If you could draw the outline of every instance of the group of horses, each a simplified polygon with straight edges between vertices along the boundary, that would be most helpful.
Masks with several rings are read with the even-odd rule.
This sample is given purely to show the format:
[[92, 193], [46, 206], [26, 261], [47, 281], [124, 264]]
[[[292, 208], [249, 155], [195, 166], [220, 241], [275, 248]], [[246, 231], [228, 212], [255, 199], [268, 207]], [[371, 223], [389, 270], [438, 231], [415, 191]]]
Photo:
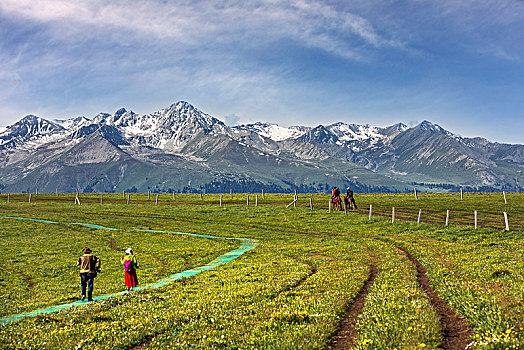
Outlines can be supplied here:
[[[332, 195], [331, 200], [334, 210], [339, 210], [339, 211], [343, 210], [342, 200], [339, 194], [338, 196]], [[346, 195], [343, 200], [346, 209], [357, 209], [354, 199], [352, 197], [350, 198]]]

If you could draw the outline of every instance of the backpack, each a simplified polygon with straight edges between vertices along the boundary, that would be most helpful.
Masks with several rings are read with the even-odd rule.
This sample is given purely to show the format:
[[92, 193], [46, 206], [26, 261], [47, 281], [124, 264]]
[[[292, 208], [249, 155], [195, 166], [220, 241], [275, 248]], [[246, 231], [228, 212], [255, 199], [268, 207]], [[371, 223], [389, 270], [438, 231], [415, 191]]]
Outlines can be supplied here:
[[124, 264], [124, 269], [126, 272], [130, 272], [134, 271], [134, 268], [132, 260], [125, 260], [123, 266]]

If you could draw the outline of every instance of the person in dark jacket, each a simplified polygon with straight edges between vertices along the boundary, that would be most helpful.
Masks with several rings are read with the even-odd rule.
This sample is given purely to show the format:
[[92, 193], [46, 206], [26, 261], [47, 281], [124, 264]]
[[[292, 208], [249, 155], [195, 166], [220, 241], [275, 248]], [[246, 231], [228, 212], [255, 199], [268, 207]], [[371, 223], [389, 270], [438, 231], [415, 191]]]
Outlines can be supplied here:
[[347, 190], [346, 195], [344, 199], [347, 206], [351, 209], [357, 209], [357, 207], [356, 203], [354, 199], [354, 194], [352, 190], [348, 187]]
[[90, 248], [86, 247], [83, 251], [84, 255], [83, 255], [78, 259], [77, 263], [80, 267], [81, 286], [81, 290], [82, 294], [81, 300], [84, 301], [86, 297], [86, 287], [87, 289], [87, 293], [88, 301], [93, 301], [92, 296], [94, 285], [94, 279], [97, 275], [97, 271], [100, 269], [101, 263], [99, 258], [91, 254], [92, 252]]

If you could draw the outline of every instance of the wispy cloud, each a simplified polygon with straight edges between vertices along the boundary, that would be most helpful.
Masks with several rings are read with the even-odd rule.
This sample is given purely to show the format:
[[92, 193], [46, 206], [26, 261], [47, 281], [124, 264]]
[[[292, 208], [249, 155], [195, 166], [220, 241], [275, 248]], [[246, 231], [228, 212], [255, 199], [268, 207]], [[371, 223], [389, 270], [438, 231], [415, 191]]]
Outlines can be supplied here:
[[[349, 12], [338, 12], [334, 7], [313, 1], [300, 0], [290, 1], [248, 1], [244, 2], [214, 1], [185, 1], [171, 2], [149, 1], [114, 1], [110, 2], [97, 0], [83, 1], [45, 0], [3, 0], [0, 4], [0, 11], [9, 15], [23, 17], [49, 25], [56, 40], [82, 40], [86, 37], [99, 36], [101, 32], [109, 32], [107, 36], [97, 39], [106, 40], [114, 39], [124, 43], [130, 40], [130, 34], [133, 40], [165, 40], [187, 45], [230, 43], [249, 38], [245, 43], [250, 44], [287, 39], [294, 40], [306, 46], [317, 48], [348, 58], [356, 58], [355, 48], [362, 44], [352, 45], [350, 38], [374, 47], [387, 46], [397, 46], [402, 44], [381, 36], [366, 19]], [[62, 29], [67, 25], [67, 30]]]

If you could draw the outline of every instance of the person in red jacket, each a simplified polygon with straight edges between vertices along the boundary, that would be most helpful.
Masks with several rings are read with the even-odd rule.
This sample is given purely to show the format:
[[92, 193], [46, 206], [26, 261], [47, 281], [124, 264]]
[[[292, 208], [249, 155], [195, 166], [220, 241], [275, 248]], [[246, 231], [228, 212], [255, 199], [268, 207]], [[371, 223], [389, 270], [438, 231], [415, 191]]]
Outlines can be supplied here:
[[132, 291], [134, 287], [138, 286], [138, 281], [136, 271], [139, 268], [137, 260], [131, 247], [126, 250], [126, 255], [121, 257], [121, 261], [124, 267], [124, 278], [126, 287], [128, 291]]
[[94, 285], [94, 279], [97, 275], [97, 271], [99, 271], [101, 264], [100, 259], [95, 256], [91, 254], [91, 249], [87, 246], [83, 251], [84, 255], [78, 259], [77, 263], [80, 267], [81, 286], [81, 290], [82, 294], [81, 300], [84, 301], [86, 297], [86, 286], [87, 288], [87, 293], [88, 301], [93, 301], [92, 296]]

